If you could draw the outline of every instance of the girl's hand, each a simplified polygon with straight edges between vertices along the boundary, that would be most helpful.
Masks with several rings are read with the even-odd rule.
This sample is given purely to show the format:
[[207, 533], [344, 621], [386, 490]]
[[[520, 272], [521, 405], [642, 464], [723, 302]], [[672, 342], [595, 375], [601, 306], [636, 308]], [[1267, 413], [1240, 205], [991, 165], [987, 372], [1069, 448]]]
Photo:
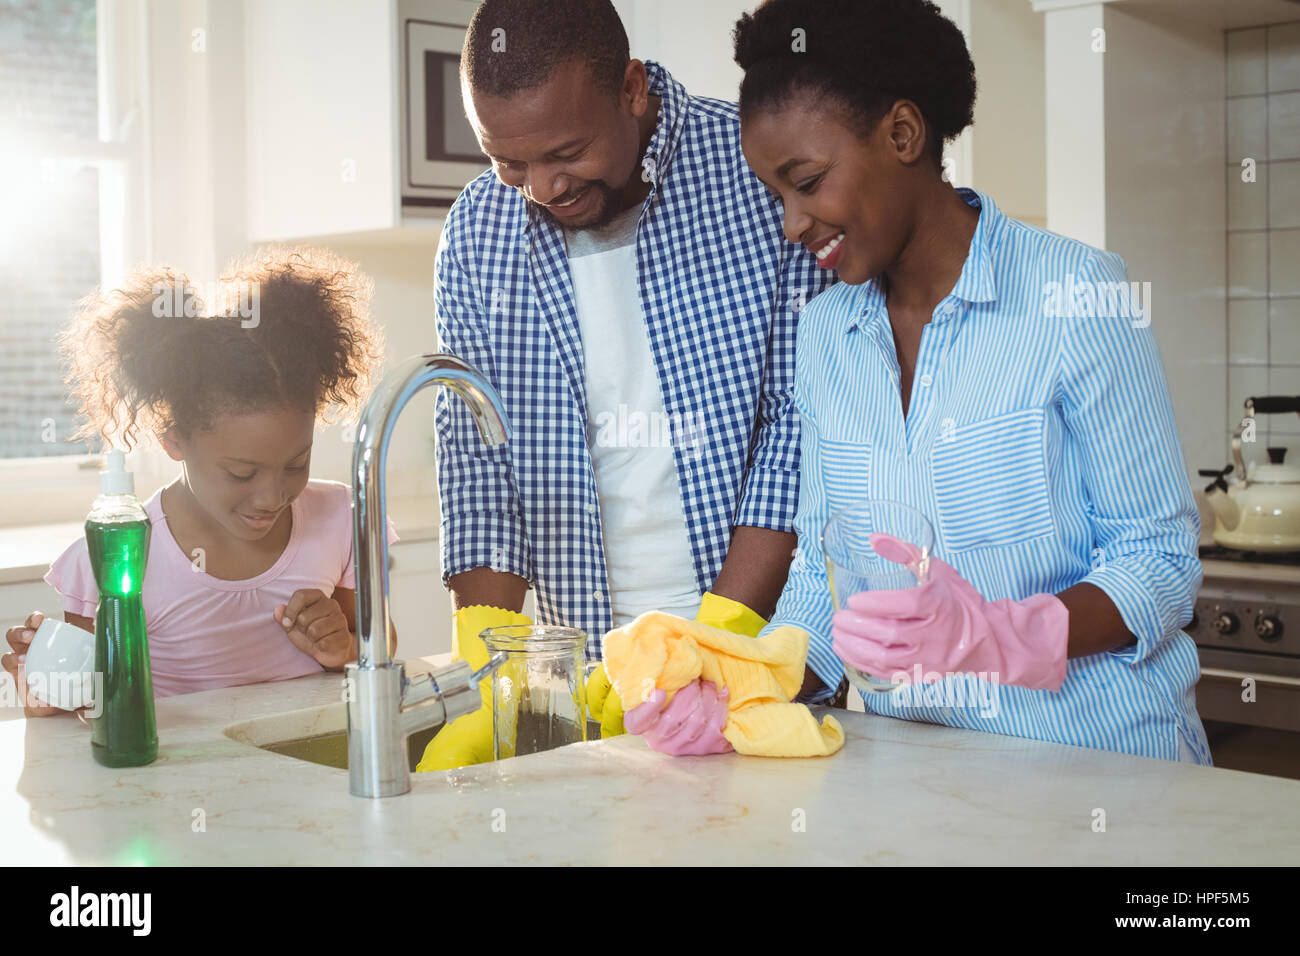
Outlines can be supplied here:
[[315, 659], [327, 669], [336, 670], [357, 657], [357, 643], [355, 635], [350, 631], [348, 621], [339, 603], [317, 589], [303, 589], [295, 592], [287, 605], [277, 605], [273, 615], [285, 631], [286, 635], [295, 646]]
[[40, 612], [32, 612], [23, 624], [10, 627], [6, 633], [6, 639], [13, 652], [0, 656], [0, 664], [12, 677], [16, 686], [19, 700], [23, 702], [25, 716], [30, 717], [52, 716], [66, 712], [57, 707], [46, 704], [29, 691], [24, 665], [25, 656], [38, 628], [44, 620], [44, 615]]

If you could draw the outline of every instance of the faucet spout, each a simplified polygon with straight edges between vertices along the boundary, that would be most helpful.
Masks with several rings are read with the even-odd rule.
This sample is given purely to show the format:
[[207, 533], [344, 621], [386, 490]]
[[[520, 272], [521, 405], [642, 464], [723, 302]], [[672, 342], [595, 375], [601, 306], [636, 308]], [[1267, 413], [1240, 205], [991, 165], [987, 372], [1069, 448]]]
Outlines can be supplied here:
[[390, 437], [402, 410], [415, 394], [432, 385], [443, 385], [459, 395], [471, 411], [480, 434], [487, 446], [501, 445], [512, 434], [501, 399], [485, 378], [465, 361], [449, 354], [427, 354], [410, 358], [386, 375], [368, 402], [357, 429], [353, 455], [353, 529], [357, 587], [356, 604], [360, 667], [383, 666], [389, 662], [388, 557], [385, 470]]
[[434, 673], [428, 680], [406, 680], [403, 663], [391, 661], [385, 466], [390, 439], [400, 413], [415, 394], [434, 384], [452, 389], [468, 406], [483, 441], [492, 447], [508, 441], [511, 431], [501, 399], [485, 378], [466, 362], [449, 354], [425, 354], [408, 359], [387, 375], [369, 399], [358, 426], [353, 453], [353, 549], [356, 577], [357, 663], [346, 666], [347, 683], [350, 791], [357, 796], [386, 797], [408, 792], [410, 785], [404, 737], [413, 731], [469, 713], [481, 706], [476, 682], [489, 676], [500, 660], [473, 674], [462, 661]]

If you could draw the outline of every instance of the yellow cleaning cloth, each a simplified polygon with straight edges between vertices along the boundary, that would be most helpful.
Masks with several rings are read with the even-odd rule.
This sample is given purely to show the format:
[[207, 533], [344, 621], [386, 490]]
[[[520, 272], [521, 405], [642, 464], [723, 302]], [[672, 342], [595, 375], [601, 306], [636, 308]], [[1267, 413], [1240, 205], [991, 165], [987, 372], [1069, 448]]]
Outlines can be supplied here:
[[827, 714], [820, 726], [806, 705], [790, 702], [802, 685], [808, 645], [808, 634], [792, 626], [781, 627], [760, 638], [747, 637], [653, 610], [604, 636], [604, 664], [628, 711], [649, 697], [655, 688], [666, 691], [665, 707], [678, 690], [699, 677], [729, 689], [729, 715], [723, 734], [739, 754], [796, 757], [831, 755], [841, 748], [845, 739], [841, 725]]

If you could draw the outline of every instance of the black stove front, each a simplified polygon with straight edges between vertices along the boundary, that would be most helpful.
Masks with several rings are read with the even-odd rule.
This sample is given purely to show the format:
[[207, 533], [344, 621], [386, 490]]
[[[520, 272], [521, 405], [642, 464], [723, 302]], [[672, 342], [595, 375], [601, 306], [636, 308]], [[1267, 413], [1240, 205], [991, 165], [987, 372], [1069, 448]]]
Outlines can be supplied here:
[[1252, 552], [1212, 547], [1200, 549], [1204, 578], [1196, 600], [1193, 620], [1184, 628], [1197, 645], [1202, 674], [1197, 690], [1197, 705], [1203, 720], [1293, 732], [1300, 731], [1300, 554]]
[[1202, 561], [1223, 561], [1241, 564], [1246, 563], [1256, 563], [1300, 567], [1300, 551], [1267, 552], [1261, 551], [1251, 551], [1227, 548], [1217, 545], [1200, 545], [1199, 556]]

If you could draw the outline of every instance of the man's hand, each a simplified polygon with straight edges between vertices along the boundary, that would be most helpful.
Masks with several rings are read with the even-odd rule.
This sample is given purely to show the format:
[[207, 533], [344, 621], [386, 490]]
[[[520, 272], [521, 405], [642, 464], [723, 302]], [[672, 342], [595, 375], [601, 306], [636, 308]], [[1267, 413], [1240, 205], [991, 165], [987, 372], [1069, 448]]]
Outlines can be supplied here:
[[287, 605], [277, 605], [274, 614], [290, 641], [298, 648], [318, 661], [325, 669], [338, 670], [357, 657], [357, 640], [339, 603], [317, 589], [303, 589], [295, 592]]

